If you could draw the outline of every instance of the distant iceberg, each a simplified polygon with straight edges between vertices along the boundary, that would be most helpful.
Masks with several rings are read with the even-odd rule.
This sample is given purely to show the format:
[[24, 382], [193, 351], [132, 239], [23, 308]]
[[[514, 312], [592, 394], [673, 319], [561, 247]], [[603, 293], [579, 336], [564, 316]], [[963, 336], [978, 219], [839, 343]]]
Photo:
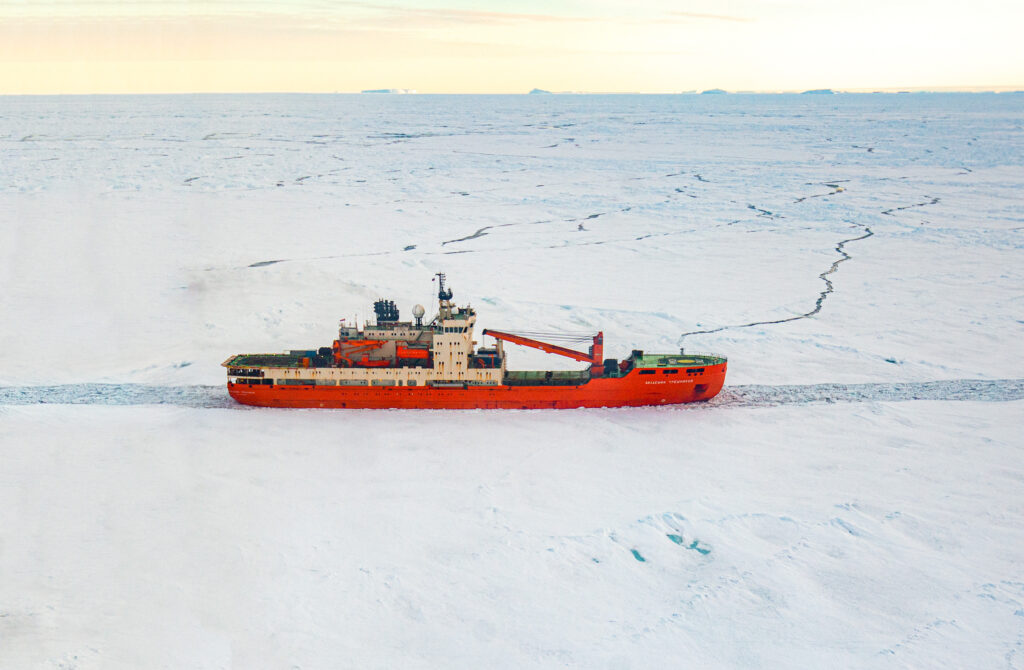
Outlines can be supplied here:
[[823, 89], [814, 89], [803, 91], [802, 94], [818, 94], [829, 95], [834, 94], [833, 90], [827, 88]]
[[411, 89], [394, 89], [376, 89], [362, 90], [361, 93], [384, 94], [415, 94], [417, 90]]
[[529, 90], [529, 94], [551, 94], [551, 91], [541, 89], [537, 88], [535, 88], [530, 91]]
[[728, 92], [722, 89], [716, 88], [714, 89], [710, 89], [702, 91], [701, 95], [714, 94], [725, 94]]

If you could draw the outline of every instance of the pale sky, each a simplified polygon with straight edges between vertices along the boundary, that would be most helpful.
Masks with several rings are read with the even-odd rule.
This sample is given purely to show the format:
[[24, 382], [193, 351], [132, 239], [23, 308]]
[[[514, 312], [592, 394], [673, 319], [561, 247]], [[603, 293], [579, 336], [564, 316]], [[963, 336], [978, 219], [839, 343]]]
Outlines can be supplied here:
[[826, 87], [841, 90], [930, 89], [1024, 89], [1024, 2], [1000, 0], [821, 0], [394, 0], [277, 0], [126, 0], [0, 0], [0, 94], [39, 93], [114, 93], [284, 91], [331, 92], [383, 88], [414, 89], [422, 93], [521, 93], [529, 90], [666, 93], [713, 88], [732, 90], [801, 90]]

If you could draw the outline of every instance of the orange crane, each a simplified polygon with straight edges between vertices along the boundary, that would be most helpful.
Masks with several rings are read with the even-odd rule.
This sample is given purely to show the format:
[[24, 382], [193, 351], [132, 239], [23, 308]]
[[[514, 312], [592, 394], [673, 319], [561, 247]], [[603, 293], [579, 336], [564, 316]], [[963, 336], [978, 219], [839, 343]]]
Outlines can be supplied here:
[[591, 366], [590, 371], [592, 377], [600, 377], [603, 373], [603, 332], [599, 332], [593, 336], [593, 341], [587, 354], [582, 352], [519, 335], [488, 329], [484, 329], [481, 334], [491, 336], [497, 339], [535, 348], [546, 352], [571, 358], [578, 361], [589, 362]]
[[[363, 340], [347, 340], [343, 342], [339, 340], [334, 341], [332, 347], [335, 364], [340, 367], [382, 367], [389, 366], [391, 362], [387, 359], [369, 359], [368, 353], [383, 346], [385, 342], [381, 340], [361, 339]], [[353, 361], [353, 355], [362, 354], [361, 358]]]

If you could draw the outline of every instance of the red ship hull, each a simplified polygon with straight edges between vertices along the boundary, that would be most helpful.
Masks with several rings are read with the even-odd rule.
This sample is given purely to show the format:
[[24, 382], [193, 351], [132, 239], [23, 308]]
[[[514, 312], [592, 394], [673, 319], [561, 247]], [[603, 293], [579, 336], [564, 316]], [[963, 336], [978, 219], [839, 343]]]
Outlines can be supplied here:
[[698, 375], [687, 375], [684, 367], [671, 374], [658, 370], [651, 374], [641, 374], [641, 370], [634, 370], [622, 377], [590, 379], [587, 383], [573, 386], [538, 385], [441, 387], [419, 386], [343, 386], [275, 385], [228, 383], [228, 391], [235, 400], [243, 404], [268, 407], [374, 409], [398, 408], [409, 409], [566, 409], [586, 407], [617, 407], [679, 404], [707, 400], [718, 394], [724, 383], [727, 363], [705, 367]]

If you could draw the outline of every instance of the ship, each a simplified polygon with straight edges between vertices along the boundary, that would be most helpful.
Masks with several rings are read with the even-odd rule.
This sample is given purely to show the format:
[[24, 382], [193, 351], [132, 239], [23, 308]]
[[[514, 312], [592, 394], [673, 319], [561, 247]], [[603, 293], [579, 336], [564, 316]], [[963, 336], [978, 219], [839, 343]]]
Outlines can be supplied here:
[[[340, 322], [338, 336], [330, 347], [265, 354], [239, 354], [226, 359], [228, 393], [239, 403], [256, 406], [294, 408], [519, 409], [555, 409], [673, 405], [708, 400], [718, 394], [724, 383], [728, 359], [715, 354], [652, 354], [634, 349], [626, 359], [605, 359], [603, 332], [585, 336], [586, 352], [564, 346], [583, 337], [577, 334], [549, 334], [545, 340], [557, 339], [561, 344], [540, 340], [538, 333], [482, 330], [482, 335], [494, 338], [494, 346], [479, 348], [473, 338], [477, 314], [471, 306], [455, 307], [444, 273], [438, 273], [438, 314], [424, 323], [425, 309], [420, 305], [413, 306], [413, 321], [402, 321], [395, 301], [381, 298], [374, 303], [375, 322], [362, 325]], [[587, 364], [582, 370], [508, 370], [504, 343], [530, 347]]]

